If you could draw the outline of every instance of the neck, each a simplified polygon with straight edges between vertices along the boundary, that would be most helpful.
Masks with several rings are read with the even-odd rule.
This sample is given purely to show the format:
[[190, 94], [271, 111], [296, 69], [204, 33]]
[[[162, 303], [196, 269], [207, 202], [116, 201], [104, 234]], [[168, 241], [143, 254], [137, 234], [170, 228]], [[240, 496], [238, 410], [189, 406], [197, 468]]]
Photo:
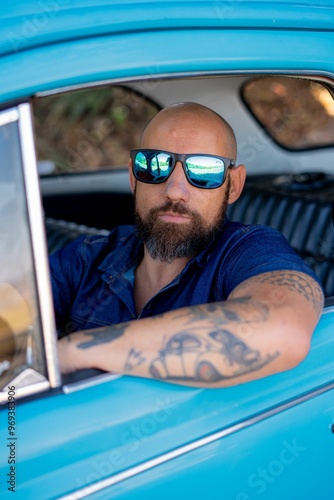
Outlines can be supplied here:
[[157, 293], [174, 279], [184, 268], [190, 259], [188, 258], [175, 259], [171, 263], [158, 261], [151, 258], [146, 249], [144, 251], [144, 256], [137, 268], [135, 274], [135, 279], [134, 294], [137, 311], [139, 313], [147, 302]]

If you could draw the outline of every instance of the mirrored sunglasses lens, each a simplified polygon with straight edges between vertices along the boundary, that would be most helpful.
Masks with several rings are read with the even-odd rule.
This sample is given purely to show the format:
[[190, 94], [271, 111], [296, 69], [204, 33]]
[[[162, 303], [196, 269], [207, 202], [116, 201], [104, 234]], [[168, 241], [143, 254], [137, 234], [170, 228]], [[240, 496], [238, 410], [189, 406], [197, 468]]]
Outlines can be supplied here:
[[186, 161], [189, 179], [192, 183], [198, 187], [209, 188], [214, 188], [219, 187], [223, 183], [225, 171], [225, 166], [224, 161], [219, 158], [206, 156], [191, 156]]
[[162, 182], [166, 179], [170, 172], [170, 167], [172, 163], [171, 156], [165, 153], [146, 153], [140, 152], [136, 155], [134, 164], [135, 170], [135, 175], [137, 179], [143, 182], [157, 183]]

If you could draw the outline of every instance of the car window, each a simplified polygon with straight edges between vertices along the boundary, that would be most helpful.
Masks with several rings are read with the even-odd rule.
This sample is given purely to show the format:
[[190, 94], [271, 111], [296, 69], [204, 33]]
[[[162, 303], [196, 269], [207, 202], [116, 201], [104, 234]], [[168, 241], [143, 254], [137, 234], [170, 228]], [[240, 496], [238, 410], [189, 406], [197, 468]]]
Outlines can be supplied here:
[[328, 88], [320, 83], [303, 79], [278, 76], [258, 77], [250, 80], [242, 87], [242, 98], [254, 116], [266, 130], [269, 135], [282, 147], [293, 150], [298, 150], [334, 146], [334, 100]]
[[32, 117], [29, 103], [24, 103], [0, 113], [0, 147], [1, 151], [0, 174], [0, 206], [1, 210], [0, 229], [0, 403], [6, 402], [7, 396], [6, 389], [10, 387], [14, 398], [34, 394], [52, 387], [58, 387], [61, 381], [57, 362], [55, 325], [52, 307], [51, 290], [42, 211], [33, 138]]
[[146, 123], [155, 115], [159, 108], [156, 104], [131, 89], [117, 86], [79, 90], [57, 95], [36, 98], [33, 103], [34, 120], [35, 124], [37, 156], [40, 174], [55, 174], [89, 172], [97, 170], [106, 170], [127, 166], [129, 158], [129, 149], [137, 147], [142, 130]]
[[200, 340], [196, 338], [191, 336], [187, 336], [187, 337], [183, 339], [182, 344], [182, 348], [187, 349], [197, 348], [201, 347], [201, 343]]
[[44, 380], [46, 373], [46, 366], [44, 352], [42, 348], [41, 329], [39, 318], [32, 249], [30, 236], [22, 167], [18, 118], [16, 110], [0, 113], [0, 146], [1, 154], [0, 177], [0, 205], [1, 209], [0, 230], [0, 379], [0, 390], [11, 381], [16, 380], [15, 386], [25, 385], [28, 379], [33, 382]]

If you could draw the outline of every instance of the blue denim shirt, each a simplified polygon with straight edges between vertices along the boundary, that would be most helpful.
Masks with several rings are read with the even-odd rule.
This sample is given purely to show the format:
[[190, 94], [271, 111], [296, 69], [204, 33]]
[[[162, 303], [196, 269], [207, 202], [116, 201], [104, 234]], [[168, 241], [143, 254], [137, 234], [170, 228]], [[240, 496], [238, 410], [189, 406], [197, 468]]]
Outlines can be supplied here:
[[133, 297], [133, 284], [134, 270], [143, 257], [143, 244], [138, 239], [132, 226], [120, 226], [110, 232], [108, 236], [93, 235], [80, 237], [50, 257], [51, 275], [57, 326], [63, 332], [67, 334], [80, 329], [95, 328], [162, 313], [185, 306], [226, 300], [233, 289], [243, 281], [261, 273], [277, 270], [296, 270], [306, 273], [319, 281], [308, 266], [297, 256], [283, 236], [277, 231], [268, 227], [259, 225], [244, 225], [226, 220], [224, 227], [208, 247], [189, 262], [178, 276], [148, 301], [138, 316]]

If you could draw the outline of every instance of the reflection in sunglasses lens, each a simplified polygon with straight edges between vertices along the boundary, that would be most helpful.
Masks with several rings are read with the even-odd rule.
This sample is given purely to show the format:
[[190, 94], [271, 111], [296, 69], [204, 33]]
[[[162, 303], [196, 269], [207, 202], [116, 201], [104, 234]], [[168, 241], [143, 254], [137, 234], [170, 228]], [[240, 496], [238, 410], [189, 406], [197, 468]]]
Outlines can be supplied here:
[[[225, 162], [220, 158], [202, 155], [190, 156], [184, 162], [184, 168], [185, 174], [189, 182], [196, 187], [207, 188], [215, 188], [221, 186], [224, 180], [225, 168]], [[175, 162], [174, 156], [165, 152], [160, 151], [146, 151], [136, 153], [134, 164], [135, 168], [135, 174], [140, 181], [152, 183], [160, 183], [165, 181], [170, 174]]]
[[224, 177], [225, 167], [223, 160], [213, 157], [199, 156], [195, 156], [187, 159], [186, 163], [190, 182], [194, 184], [199, 187], [213, 188], [221, 185], [223, 181]]

